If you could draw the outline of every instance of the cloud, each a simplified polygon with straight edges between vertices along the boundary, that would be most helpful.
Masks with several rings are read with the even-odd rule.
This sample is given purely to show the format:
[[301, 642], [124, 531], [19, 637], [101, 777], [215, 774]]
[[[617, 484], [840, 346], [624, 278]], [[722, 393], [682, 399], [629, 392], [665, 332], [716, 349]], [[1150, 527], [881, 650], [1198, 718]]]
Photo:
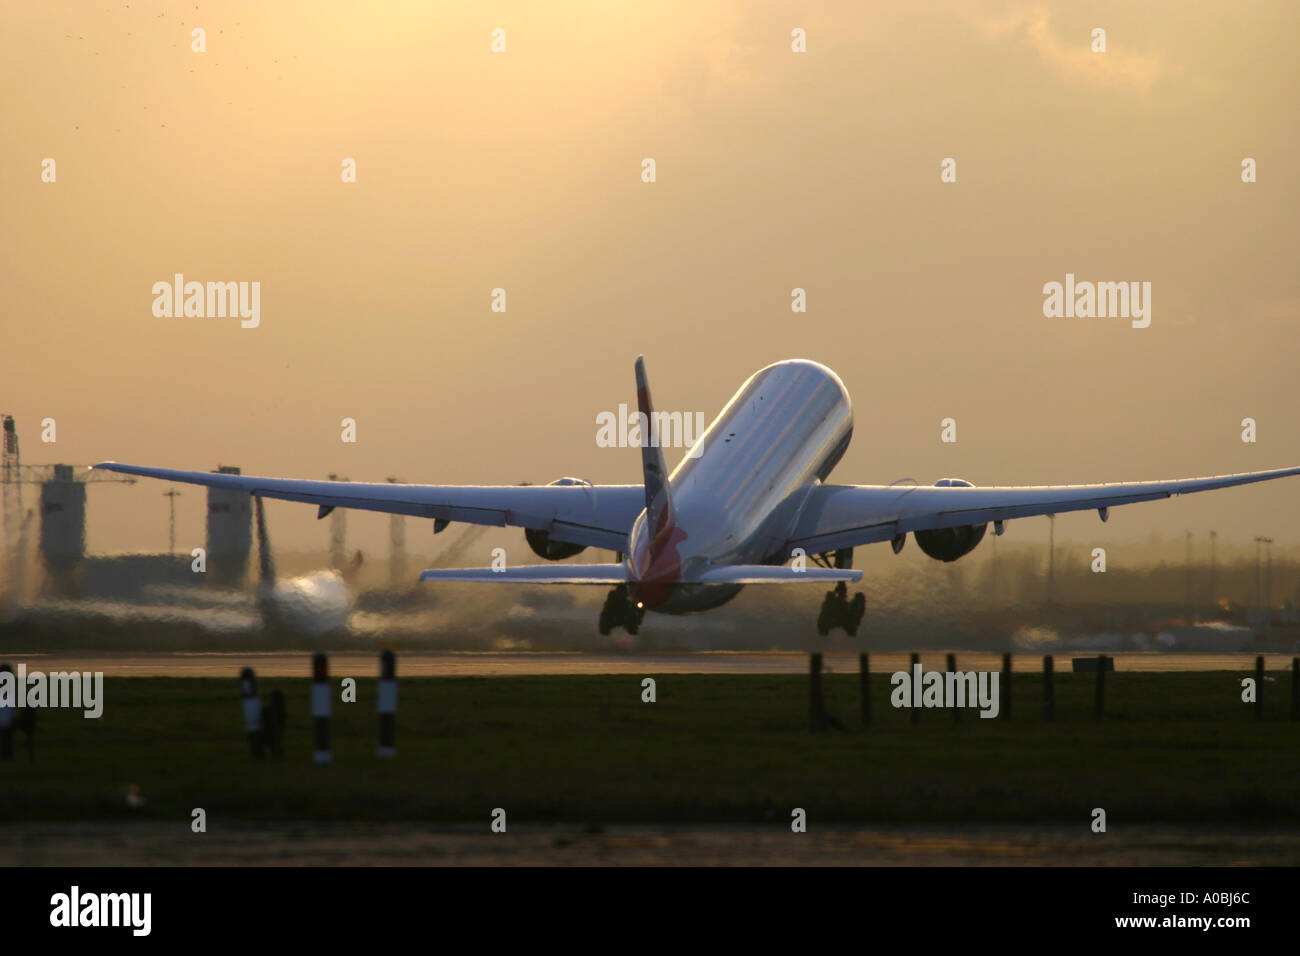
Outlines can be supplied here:
[[1140, 53], [1113, 45], [1108, 34], [1106, 52], [1093, 52], [1091, 31], [1065, 42], [1053, 32], [1049, 13], [1041, 6], [1023, 8], [1001, 17], [975, 17], [987, 40], [1000, 40], [1008, 37], [1027, 43], [1041, 59], [1064, 78], [1100, 88], [1147, 93], [1157, 81], [1170, 71], [1160, 55]]

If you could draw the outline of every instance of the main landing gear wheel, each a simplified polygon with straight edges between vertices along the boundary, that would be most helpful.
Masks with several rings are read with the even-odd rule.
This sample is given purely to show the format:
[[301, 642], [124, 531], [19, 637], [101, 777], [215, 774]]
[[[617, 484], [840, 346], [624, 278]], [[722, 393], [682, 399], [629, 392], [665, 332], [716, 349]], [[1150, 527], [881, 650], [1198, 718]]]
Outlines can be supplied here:
[[865, 595], [859, 591], [850, 600], [845, 582], [838, 582], [834, 589], [826, 593], [817, 621], [817, 630], [819, 635], [826, 636], [835, 628], [842, 628], [850, 636], [855, 636], [865, 613]]
[[846, 626], [846, 631], [849, 636], [856, 636], [859, 627], [865, 612], [865, 596], [862, 592], [858, 592], [854, 596], [850, 604], [849, 615], [849, 622]]
[[[835, 628], [841, 628], [851, 637], [856, 635], [865, 611], [865, 595], [861, 592], [856, 593], [850, 601], [848, 597], [847, 584], [841, 581], [836, 584], [834, 589], [826, 593], [817, 621], [817, 631], [820, 636], [826, 636]], [[852, 549], [841, 549], [835, 552], [819, 555], [813, 559], [824, 567], [844, 569], [852, 566]]]
[[598, 624], [599, 633], [603, 636], [608, 636], [615, 627], [622, 627], [631, 635], [636, 635], [641, 621], [644, 615], [644, 609], [636, 607], [630, 598], [627, 586], [620, 584], [610, 591], [600, 613]]

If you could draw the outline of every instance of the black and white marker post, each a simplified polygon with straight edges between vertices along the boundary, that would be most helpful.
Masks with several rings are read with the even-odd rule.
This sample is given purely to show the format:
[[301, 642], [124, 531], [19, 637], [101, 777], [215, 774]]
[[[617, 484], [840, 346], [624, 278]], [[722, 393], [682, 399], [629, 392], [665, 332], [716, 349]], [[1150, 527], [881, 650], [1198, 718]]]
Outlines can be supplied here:
[[379, 741], [377, 751], [378, 757], [395, 758], [395, 722], [397, 707], [397, 683], [395, 669], [395, 656], [393, 651], [387, 649], [382, 652], [380, 660], [381, 664], [378, 686]]
[[262, 704], [258, 692], [256, 675], [252, 668], [245, 668], [241, 671], [240, 678], [241, 704], [245, 729], [253, 757], [259, 759], [263, 758], [264, 742]]
[[322, 651], [313, 655], [313, 679], [311, 699], [314, 743], [313, 759], [316, 764], [327, 764], [332, 762], [332, 755], [330, 739], [331, 697], [331, 690], [328, 679], [328, 666], [327, 657]]

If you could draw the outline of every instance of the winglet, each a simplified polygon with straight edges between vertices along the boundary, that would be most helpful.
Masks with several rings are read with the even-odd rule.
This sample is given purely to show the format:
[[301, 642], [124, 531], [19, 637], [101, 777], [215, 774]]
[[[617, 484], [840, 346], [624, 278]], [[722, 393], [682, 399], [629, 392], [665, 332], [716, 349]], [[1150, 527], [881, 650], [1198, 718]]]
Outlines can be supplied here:
[[635, 363], [639, 420], [641, 432], [640, 439], [648, 525], [653, 537], [658, 537], [663, 530], [673, 525], [674, 517], [667, 469], [656, 431], [654, 411], [643, 356], [638, 356]]

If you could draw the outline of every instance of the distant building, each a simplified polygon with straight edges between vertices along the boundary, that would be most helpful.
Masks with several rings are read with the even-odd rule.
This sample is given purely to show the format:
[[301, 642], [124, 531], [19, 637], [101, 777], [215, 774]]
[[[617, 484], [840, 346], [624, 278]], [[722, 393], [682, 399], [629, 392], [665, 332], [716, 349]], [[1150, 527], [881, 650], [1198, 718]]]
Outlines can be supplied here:
[[84, 484], [75, 480], [73, 467], [69, 465], [54, 465], [52, 479], [41, 484], [40, 527], [40, 552], [47, 575], [47, 588], [65, 593], [76, 589], [78, 575], [85, 556], [86, 540], [86, 489]]
[[[252, 541], [252, 517], [251, 496], [245, 492], [216, 488], [208, 488], [207, 540], [207, 583], [217, 586], [239, 586], [245, 582]], [[239, 475], [241, 469], [231, 466], [220, 466], [216, 473]]]

